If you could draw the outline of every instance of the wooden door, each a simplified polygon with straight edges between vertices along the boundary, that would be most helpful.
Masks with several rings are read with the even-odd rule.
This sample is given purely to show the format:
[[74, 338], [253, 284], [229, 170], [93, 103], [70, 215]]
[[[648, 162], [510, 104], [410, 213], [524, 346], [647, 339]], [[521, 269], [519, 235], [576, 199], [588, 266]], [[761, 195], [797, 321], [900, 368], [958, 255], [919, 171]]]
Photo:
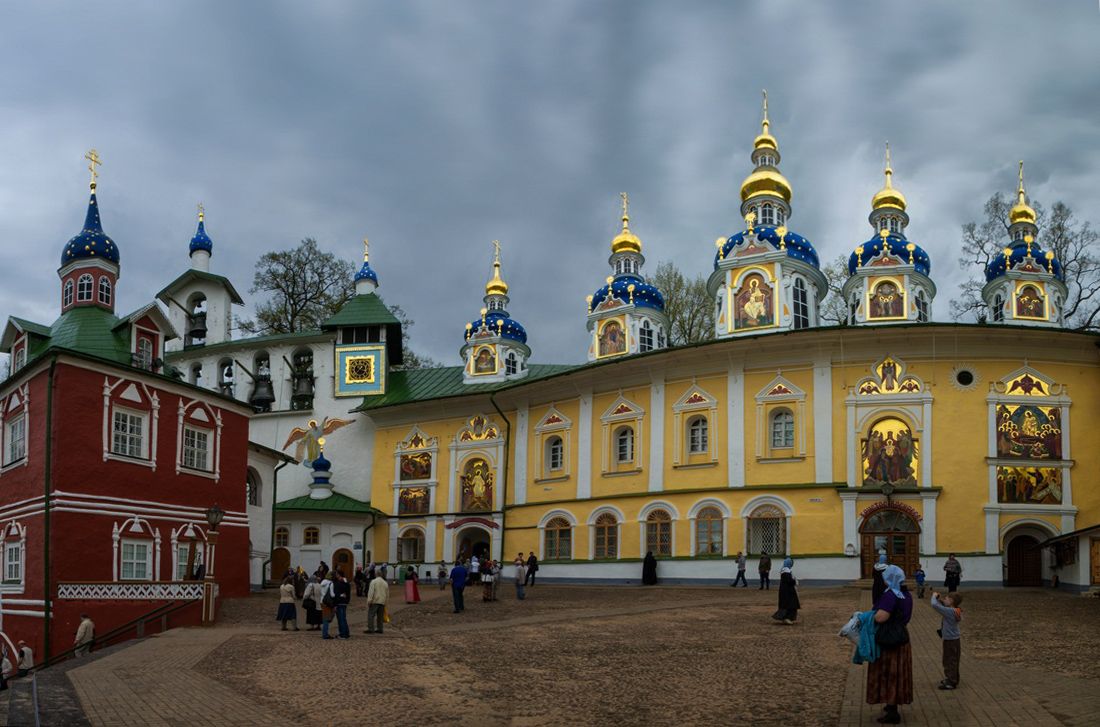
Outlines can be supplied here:
[[1008, 564], [1006, 586], [1042, 586], [1041, 550], [1037, 547], [1038, 542], [1035, 537], [1028, 535], [1019, 535], [1008, 544], [1007, 555]]
[[277, 548], [272, 552], [271, 569], [271, 580], [277, 582], [281, 582], [290, 566], [290, 552], [285, 548]]
[[1100, 585], [1100, 539], [1091, 539], [1090, 556], [1091, 580], [1092, 585]]
[[346, 579], [352, 580], [354, 574], [354, 558], [352, 552], [347, 549], [339, 549], [334, 552], [332, 560], [332, 568], [340, 570]]
[[918, 534], [890, 532], [887, 533], [864, 533], [862, 537], [861, 558], [861, 575], [865, 578], [872, 577], [874, 563], [878, 563], [879, 549], [885, 549], [887, 556], [887, 562], [902, 568], [912, 585], [912, 576], [920, 562]]

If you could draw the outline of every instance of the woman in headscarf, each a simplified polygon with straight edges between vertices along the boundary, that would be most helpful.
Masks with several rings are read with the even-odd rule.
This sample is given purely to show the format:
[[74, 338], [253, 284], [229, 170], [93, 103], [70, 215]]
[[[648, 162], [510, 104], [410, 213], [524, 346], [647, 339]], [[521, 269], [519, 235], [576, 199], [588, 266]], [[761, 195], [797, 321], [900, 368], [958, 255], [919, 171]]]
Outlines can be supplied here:
[[657, 562], [652, 552], [648, 550], [643, 562], [642, 583], [645, 585], [655, 585], [657, 582]]
[[797, 618], [797, 613], [800, 607], [800, 603], [796, 587], [798, 582], [793, 576], [793, 558], [787, 557], [783, 562], [781, 572], [778, 596], [778, 609], [772, 617], [786, 624], [791, 626]]
[[887, 554], [881, 550], [877, 563], [873, 566], [872, 583], [872, 604], [877, 603], [882, 594], [887, 589], [882, 575], [887, 566]]
[[[885, 704], [884, 715], [878, 719], [878, 723], [891, 724], [901, 723], [898, 705], [913, 703], [912, 652], [907, 630], [907, 625], [912, 615], [913, 599], [904, 584], [905, 574], [897, 565], [889, 565], [882, 572], [886, 589], [874, 605], [874, 620], [877, 625], [877, 637], [881, 651], [879, 658], [868, 665], [866, 692], [867, 704]], [[882, 643], [882, 638], [886, 633], [904, 633], [904, 643], [888, 646]]]
[[409, 565], [407, 569], [404, 583], [405, 597], [406, 604], [418, 603], [421, 602], [418, 585], [418, 578], [415, 566]]

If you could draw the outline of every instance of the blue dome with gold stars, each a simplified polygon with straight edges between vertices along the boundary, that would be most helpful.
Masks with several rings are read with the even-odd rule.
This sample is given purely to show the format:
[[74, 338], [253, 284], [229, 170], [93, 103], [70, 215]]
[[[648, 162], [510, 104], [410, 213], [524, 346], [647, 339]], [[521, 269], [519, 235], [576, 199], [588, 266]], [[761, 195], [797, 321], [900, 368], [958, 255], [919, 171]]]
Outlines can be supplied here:
[[1037, 243], [1024, 240], [1017, 240], [994, 258], [985, 268], [986, 281], [991, 281], [1006, 274], [1008, 270], [1017, 270], [1023, 272], [1034, 272], [1051, 274], [1060, 281], [1065, 281], [1065, 274], [1062, 264], [1052, 252], [1046, 251]]
[[[780, 237], [775, 226], [757, 225], [751, 231], [741, 231], [729, 237], [715, 255], [714, 266], [716, 270], [721, 260], [728, 256], [735, 247], [742, 243], [747, 235], [755, 234], [756, 238], [771, 245], [775, 249], [781, 249]], [[820, 268], [818, 254], [808, 239], [788, 230], [783, 238], [782, 244], [788, 257], [806, 262], [816, 268]]]
[[[527, 334], [523, 326], [517, 321], [509, 317], [504, 311], [489, 311], [484, 318], [484, 325], [490, 331], [499, 334], [501, 338], [509, 339], [523, 344], [527, 343]], [[463, 334], [466, 342], [481, 329], [483, 324], [483, 319], [479, 318], [470, 322], [469, 327]]]
[[205, 231], [204, 220], [200, 217], [196, 233], [191, 240], [189, 246], [190, 254], [199, 251], [204, 251], [208, 253], [212, 253], [213, 244], [212, 240]]
[[370, 265], [365, 259], [361, 267], [354, 277], [354, 281], [369, 280], [378, 285], [379, 281], [376, 273]]
[[83, 229], [66, 244], [61, 254], [61, 267], [80, 259], [101, 259], [118, 264], [120, 259], [119, 251], [113, 240], [103, 232], [95, 192], [90, 195], [89, 204]]
[[[891, 254], [902, 259], [902, 264], [911, 263], [916, 271], [927, 276], [930, 272], [930, 257], [920, 246], [913, 242], [896, 234], [890, 234], [884, 238], [880, 236], [876, 236], [861, 245], [857, 250], [852, 252], [849, 258], [848, 265], [849, 274], [855, 274], [857, 268], [865, 266], [871, 261], [879, 257], [883, 251], [885, 240]], [[908, 249], [908, 245], [913, 245], [913, 250]]]
[[[625, 304], [633, 303], [636, 307], [647, 307], [663, 312], [665, 308], [665, 302], [662, 294], [658, 288], [645, 282], [642, 278], [634, 275], [619, 275], [609, 283], [596, 290], [592, 297], [591, 310], [594, 310], [609, 297], [613, 297]], [[633, 292], [629, 291], [632, 284], [634, 287]]]

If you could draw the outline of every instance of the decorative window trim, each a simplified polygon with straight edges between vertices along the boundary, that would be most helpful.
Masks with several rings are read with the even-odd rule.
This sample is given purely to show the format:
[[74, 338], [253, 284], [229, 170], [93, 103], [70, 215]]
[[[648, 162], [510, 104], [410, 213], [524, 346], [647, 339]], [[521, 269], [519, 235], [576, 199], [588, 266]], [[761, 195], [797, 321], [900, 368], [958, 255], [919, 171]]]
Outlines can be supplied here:
[[[176, 474], [186, 473], [191, 475], [210, 478], [216, 482], [220, 480], [221, 439], [223, 423], [220, 411], [199, 400], [186, 401], [181, 398], [177, 408]], [[208, 431], [208, 444], [209, 470], [195, 469], [184, 465], [184, 435], [187, 428]]]
[[639, 527], [639, 540], [640, 548], [639, 553], [644, 555], [647, 551], [646, 544], [647, 539], [646, 524], [649, 515], [656, 510], [665, 510], [671, 517], [670, 540], [670, 555], [664, 557], [676, 557], [676, 544], [677, 524], [680, 519], [679, 511], [668, 501], [655, 501], [647, 504], [639, 511], [638, 519]]
[[695, 380], [673, 405], [673, 424], [677, 433], [674, 439], [673, 466], [683, 465], [686, 458], [689, 462], [700, 457], [700, 454], [692, 454], [690, 450], [689, 433], [687, 427], [689, 421], [697, 414], [701, 414], [707, 418], [709, 462], [718, 462], [718, 449], [715, 444], [718, 433], [718, 399], [696, 384]]
[[[545, 468], [542, 473], [545, 478], [563, 476], [566, 471], [565, 458], [565, 439], [558, 433], [549, 433], [542, 442], [543, 451], [542, 456]], [[555, 466], [553, 449], [556, 442], [558, 446], [558, 461], [557, 466]]]
[[705, 498], [696, 502], [688, 512], [688, 519], [690, 527], [690, 555], [694, 556], [705, 555], [713, 558], [712, 554], [698, 554], [697, 549], [697, 533], [696, 522], [699, 512], [708, 507], [716, 508], [721, 514], [722, 530], [722, 556], [729, 556], [729, 549], [728, 524], [732, 514], [728, 506], [719, 500], [712, 498]]
[[588, 556], [589, 560], [595, 559], [596, 530], [597, 520], [603, 515], [611, 515], [616, 518], [615, 532], [616, 542], [616, 549], [615, 560], [622, 559], [622, 525], [626, 518], [620, 509], [614, 506], [606, 505], [597, 508], [591, 513], [587, 521], [589, 538], [588, 549]]
[[66, 280], [63, 286], [63, 297], [62, 308], [65, 309], [69, 307], [73, 304], [75, 299], [74, 294], [74, 289], [75, 287], [74, 282], [71, 278]]
[[[560, 517], [564, 519], [570, 524], [571, 532], [575, 532], [578, 522], [575, 516], [569, 511], [562, 509], [556, 509], [545, 513], [538, 523], [538, 552], [540, 561], [546, 560], [545, 549], [546, 526], [553, 520]], [[572, 557], [574, 551], [575, 543], [571, 537], [570, 550], [570, 557]]]
[[[26, 579], [26, 526], [14, 519], [3, 525], [1, 541], [3, 546], [0, 553], [0, 591], [6, 594], [13, 593], [22, 593], [25, 587]], [[19, 579], [8, 579], [8, 552], [11, 547], [19, 550]]]
[[88, 273], [84, 273], [77, 278], [76, 285], [76, 302], [92, 302], [94, 299], [94, 279], [92, 275]]
[[[438, 485], [439, 447], [438, 437], [430, 436], [421, 429], [418, 425], [414, 425], [404, 439], [395, 445], [394, 456], [393, 488], [417, 486], [434, 487]], [[426, 453], [431, 455], [431, 466], [430, 477], [426, 480], [401, 480], [400, 473], [400, 467], [402, 454]], [[434, 508], [434, 496], [432, 499]]]
[[[806, 392], [794, 384], [777, 372], [776, 376], [756, 394], [756, 442], [755, 455], [758, 460], [775, 459], [771, 442], [771, 424], [773, 413], [776, 409], [786, 408], [794, 415], [795, 441], [786, 458], [805, 458], [807, 451], [806, 420]], [[785, 450], [789, 448], [779, 448]]]
[[[3, 448], [3, 470], [7, 471], [19, 466], [25, 466], [29, 457], [27, 444], [29, 416], [28, 412], [26, 410], [4, 418], [2, 442]], [[17, 424], [21, 424], [21, 432], [22, 450], [19, 456], [12, 456], [13, 431]]]
[[[290, 527], [283, 525], [275, 527], [274, 534], [274, 547], [279, 548], [290, 548]], [[280, 535], [285, 535], [285, 542], [280, 542]]]
[[[547, 411], [534, 427], [537, 447], [537, 470], [540, 479], [548, 479], [562, 477], [568, 477], [570, 473], [570, 435], [573, 425], [572, 420], [557, 409], [555, 405], [551, 405]], [[547, 461], [547, 442], [553, 436], [561, 436], [563, 448], [562, 454], [563, 464], [562, 470], [550, 470]]]
[[[121, 406], [117, 404], [112, 404], [110, 417], [112, 429], [109, 458], [133, 463], [151, 466], [149, 459], [150, 442], [148, 437], [150, 429], [149, 422], [151, 412]], [[134, 456], [114, 451], [114, 433], [115, 418], [119, 413], [131, 417], [135, 417], [141, 420], [142, 424], [140, 447], [140, 453]]]
[[[29, 435], [30, 429], [29, 382], [13, 390], [5, 397], [0, 400], [0, 474], [22, 467], [26, 466], [30, 459]], [[9, 421], [22, 416], [24, 424], [24, 452], [22, 457], [9, 461]]]
[[[104, 461], [113, 460], [150, 468], [156, 471], [160, 404], [157, 392], [142, 382], [120, 378], [113, 381], [105, 376], [103, 387], [102, 453]], [[135, 458], [113, 452], [113, 440], [114, 410], [117, 406], [130, 413], [146, 416], [147, 424], [145, 434], [146, 440], [143, 444], [145, 454], [144, 458]]]
[[[197, 543], [195, 564], [199, 565], [207, 562], [206, 555], [208, 538], [206, 533], [197, 522], [187, 522], [171, 532], [170, 538], [172, 557], [171, 573], [174, 580], [192, 580], [192, 578], [179, 579], [179, 546], [193, 542]], [[181, 537], [186, 539], [181, 542]]]
[[[795, 511], [788, 502], [782, 498], [772, 495], [761, 495], [748, 500], [740, 511], [740, 517], [743, 523], [743, 552], [749, 553], [750, 523], [751, 515], [759, 508], [763, 506], [772, 506], [778, 508], [785, 516], [784, 532], [785, 538], [785, 554], [791, 554], [791, 521]], [[779, 554], [769, 553], [769, 556]]]
[[[321, 544], [321, 529], [319, 525], [305, 525], [302, 530], [302, 540], [301, 542], [303, 547], [319, 547]], [[311, 534], [316, 536], [316, 542], [309, 542], [309, 537]]]
[[10, 359], [11, 363], [10, 368], [9, 375], [18, 371], [26, 365], [29, 344], [27, 334], [23, 333], [15, 338], [10, 348]]
[[125, 541], [137, 541], [150, 542], [154, 545], [151, 550], [152, 566], [149, 573], [150, 577], [145, 579], [124, 579], [128, 582], [148, 580], [153, 581], [161, 580], [160, 564], [161, 560], [160, 553], [161, 539], [160, 530], [152, 528], [148, 521], [135, 515], [121, 524], [114, 522], [112, 535], [113, 545], [112, 561], [113, 573], [112, 580], [117, 582], [124, 580], [120, 578], [122, 553], [121, 544]]
[[631, 423], [621, 423], [616, 426], [612, 433], [614, 457], [614, 463], [618, 472], [624, 465], [630, 465], [630, 469], [637, 469], [635, 431]]
[[[632, 471], [641, 471], [644, 460], [644, 437], [643, 424], [645, 412], [641, 407], [627, 399], [620, 393], [614, 402], [605, 411], [601, 417], [602, 427], [602, 455], [601, 472], [604, 476], [628, 469]], [[622, 424], [631, 426], [634, 434], [633, 459], [630, 463], [624, 462], [620, 463], [617, 457], [616, 434]], [[632, 467], [622, 467], [628, 464]]]
[[99, 304], [108, 306], [112, 305], [113, 295], [113, 286], [109, 276], [105, 275], [101, 275], [98, 280], [97, 287], [97, 300]]
[[[397, 535], [397, 548], [398, 562], [407, 562], [411, 563], [420, 562], [425, 562], [426, 554], [426, 532], [424, 528], [418, 525], [410, 525], [402, 528]], [[418, 542], [418, 557], [410, 559], [403, 557], [401, 544], [403, 540], [414, 540]]]

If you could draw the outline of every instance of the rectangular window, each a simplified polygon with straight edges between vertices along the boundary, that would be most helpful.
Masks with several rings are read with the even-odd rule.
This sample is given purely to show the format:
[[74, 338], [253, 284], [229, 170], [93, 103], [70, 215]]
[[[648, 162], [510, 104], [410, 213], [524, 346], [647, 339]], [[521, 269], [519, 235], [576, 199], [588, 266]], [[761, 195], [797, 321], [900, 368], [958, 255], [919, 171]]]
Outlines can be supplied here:
[[145, 417], [139, 414], [119, 410], [115, 410], [113, 416], [112, 453], [129, 457], [140, 458], [145, 458], [144, 439]]
[[130, 541], [123, 541], [121, 545], [122, 551], [120, 576], [121, 580], [151, 580], [151, 559], [150, 546], [148, 542]]
[[190, 469], [209, 471], [209, 432], [204, 430], [185, 426], [183, 432], [184, 437], [183, 448], [183, 466]]
[[10, 464], [23, 459], [26, 455], [26, 417], [23, 413], [8, 422], [6, 426], [6, 443], [4, 464]]
[[14, 583], [22, 582], [22, 568], [23, 550], [19, 542], [5, 543], [4, 550], [4, 581]]
[[[196, 569], [203, 563], [203, 543], [196, 541], [190, 541], [185, 543], [179, 543], [177, 547], [177, 555], [176, 580], [192, 580], [195, 576]], [[189, 552], [193, 544], [194, 548], [194, 559], [189, 571], [188, 564]]]

